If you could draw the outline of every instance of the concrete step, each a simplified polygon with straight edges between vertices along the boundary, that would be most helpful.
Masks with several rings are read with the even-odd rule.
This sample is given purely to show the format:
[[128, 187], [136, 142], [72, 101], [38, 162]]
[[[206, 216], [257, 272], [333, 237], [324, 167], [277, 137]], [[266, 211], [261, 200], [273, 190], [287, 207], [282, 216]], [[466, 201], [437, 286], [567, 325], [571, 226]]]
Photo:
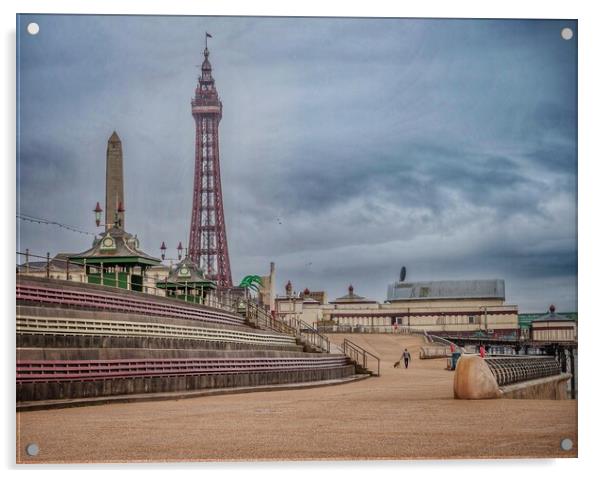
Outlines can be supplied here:
[[185, 348], [228, 349], [252, 349], [303, 350], [294, 337], [274, 332], [240, 326], [223, 325], [219, 327], [191, 320], [176, 319], [110, 312], [78, 310], [68, 310], [63, 308], [20, 306], [17, 310], [17, 347], [66, 348], [92, 348], [96, 347], [109, 348], [162, 348], [166, 349]]
[[251, 359], [246, 363], [234, 360], [219, 363], [214, 359], [200, 359], [196, 361], [183, 361], [179, 359], [144, 361], [139, 362], [126, 360], [121, 363], [83, 363], [79, 361], [70, 365], [63, 363], [40, 364], [23, 362], [19, 363], [16, 388], [17, 402], [65, 399], [75, 399], [124, 395], [193, 391], [226, 388], [267, 386], [341, 379], [355, 374], [355, 368], [344, 361], [317, 361], [298, 358]]
[[[275, 350], [225, 350], [203, 349], [175, 349], [133, 348], [17, 348], [17, 360], [106, 360], [150, 358], [155, 359], [182, 358], [197, 358], [206, 357], [223, 358], [284, 357], [314, 357], [318, 355], [301, 351]], [[341, 356], [343, 354], [327, 354], [334, 357]], [[320, 357], [326, 354], [319, 354]]]
[[259, 344], [235, 342], [228, 342], [201, 340], [185, 338], [141, 337], [117, 336], [85, 335], [41, 334], [25, 334], [17, 333], [16, 340], [17, 347], [24, 348], [62, 349], [69, 348], [103, 348], [107, 349], [116, 348], [160, 349], [165, 350], [171, 349], [212, 350], [269, 350], [299, 352], [304, 350], [304, 346], [293, 343], [289, 345]]
[[149, 315], [119, 312], [114, 312], [98, 310], [89, 310], [56, 306], [47, 306], [17, 304], [17, 316], [44, 318], [82, 319], [86, 320], [105, 321], [116, 321], [139, 322], [150, 324], [162, 324], [177, 325], [189, 327], [198, 327], [218, 329], [223, 330], [223, 329], [239, 331], [244, 331], [277, 335], [282, 335], [277, 332], [267, 331], [243, 324], [238, 325], [214, 324], [207, 322], [199, 323], [199, 320], [165, 317], [158, 317]]
[[245, 326], [244, 318], [236, 313], [207, 306], [185, 302], [174, 298], [155, 296], [150, 294], [103, 286], [59, 280], [17, 275], [16, 288], [17, 305], [35, 305], [53, 308], [57, 307], [67, 309], [105, 311], [142, 314], [146, 316], [165, 317], [177, 317], [188, 320], [192, 319], [202, 323], [208, 323], [239, 326]]
[[165, 393], [137, 394], [82, 398], [18, 402], [16, 408], [18, 412], [76, 407], [117, 403], [129, 403], [164, 400], [177, 400], [189, 398], [196, 398], [209, 396], [274, 391], [296, 390], [346, 384], [355, 382], [371, 377], [367, 374], [355, 374], [343, 378], [299, 383], [258, 386], [247, 386], [188, 391], [169, 392]]

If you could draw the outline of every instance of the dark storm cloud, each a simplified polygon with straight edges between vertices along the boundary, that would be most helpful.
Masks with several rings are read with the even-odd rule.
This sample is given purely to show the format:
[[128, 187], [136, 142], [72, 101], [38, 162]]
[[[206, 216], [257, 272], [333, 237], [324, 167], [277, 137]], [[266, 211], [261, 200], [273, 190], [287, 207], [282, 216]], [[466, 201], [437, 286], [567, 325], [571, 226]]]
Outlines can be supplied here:
[[[190, 106], [205, 30], [213, 34], [210, 57], [224, 109], [220, 130], [220, 151], [228, 238], [235, 281], [245, 273], [265, 271], [270, 260], [276, 261], [279, 285], [291, 278], [296, 288], [325, 288], [332, 298], [342, 294], [352, 281], [360, 294], [380, 299], [402, 264], [408, 265], [408, 280], [466, 279], [499, 277], [506, 279], [507, 299], [525, 310], [542, 310], [555, 300], [560, 309], [576, 309], [576, 41], [562, 41], [559, 30], [573, 21], [514, 21], [249, 18], [35, 16], [42, 29], [36, 38], [24, 34], [24, 26], [34, 16], [25, 16], [19, 28], [20, 139], [19, 204], [23, 212], [66, 222], [86, 230], [93, 230], [92, 207], [104, 198], [104, 159], [107, 139], [115, 128], [124, 143], [127, 227], [140, 236], [143, 248], [155, 255], [162, 239], [171, 247], [187, 240], [191, 208], [194, 137]], [[41, 251], [84, 250], [91, 237], [22, 223], [21, 246]]]

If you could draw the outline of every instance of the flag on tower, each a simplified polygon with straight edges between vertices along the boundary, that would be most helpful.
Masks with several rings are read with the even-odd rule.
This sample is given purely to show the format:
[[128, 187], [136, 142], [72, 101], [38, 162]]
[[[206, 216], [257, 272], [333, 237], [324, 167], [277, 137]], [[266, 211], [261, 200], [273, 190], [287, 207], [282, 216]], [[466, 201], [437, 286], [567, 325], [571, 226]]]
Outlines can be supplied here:
[[206, 32], [206, 37], [212, 38], [212, 35]]

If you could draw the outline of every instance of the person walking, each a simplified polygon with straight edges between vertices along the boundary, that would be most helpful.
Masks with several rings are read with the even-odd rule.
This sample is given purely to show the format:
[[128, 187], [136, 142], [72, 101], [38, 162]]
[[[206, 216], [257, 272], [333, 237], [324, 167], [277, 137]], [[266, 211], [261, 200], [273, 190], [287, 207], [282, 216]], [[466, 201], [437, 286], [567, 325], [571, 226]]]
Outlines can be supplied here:
[[402, 354], [402, 360], [403, 358], [405, 368], [407, 369], [409, 365], [410, 359], [411, 361], [411, 356], [407, 348], [406, 348]]

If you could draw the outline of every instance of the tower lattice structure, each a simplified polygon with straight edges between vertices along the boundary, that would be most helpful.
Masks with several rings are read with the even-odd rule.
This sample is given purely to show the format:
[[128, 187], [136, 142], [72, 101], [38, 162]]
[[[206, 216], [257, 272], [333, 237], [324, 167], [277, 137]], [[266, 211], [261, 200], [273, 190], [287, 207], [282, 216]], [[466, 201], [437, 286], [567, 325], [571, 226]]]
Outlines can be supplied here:
[[205, 47], [201, 72], [192, 102], [192, 115], [196, 124], [194, 189], [192, 213], [189, 242], [189, 254], [192, 260], [204, 270], [206, 277], [217, 282], [218, 287], [232, 287], [232, 281], [224, 215], [220, 174], [219, 149], [219, 125], [222, 115], [222, 105], [212, 75], [212, 69], [209, 59], [209, 50]]

